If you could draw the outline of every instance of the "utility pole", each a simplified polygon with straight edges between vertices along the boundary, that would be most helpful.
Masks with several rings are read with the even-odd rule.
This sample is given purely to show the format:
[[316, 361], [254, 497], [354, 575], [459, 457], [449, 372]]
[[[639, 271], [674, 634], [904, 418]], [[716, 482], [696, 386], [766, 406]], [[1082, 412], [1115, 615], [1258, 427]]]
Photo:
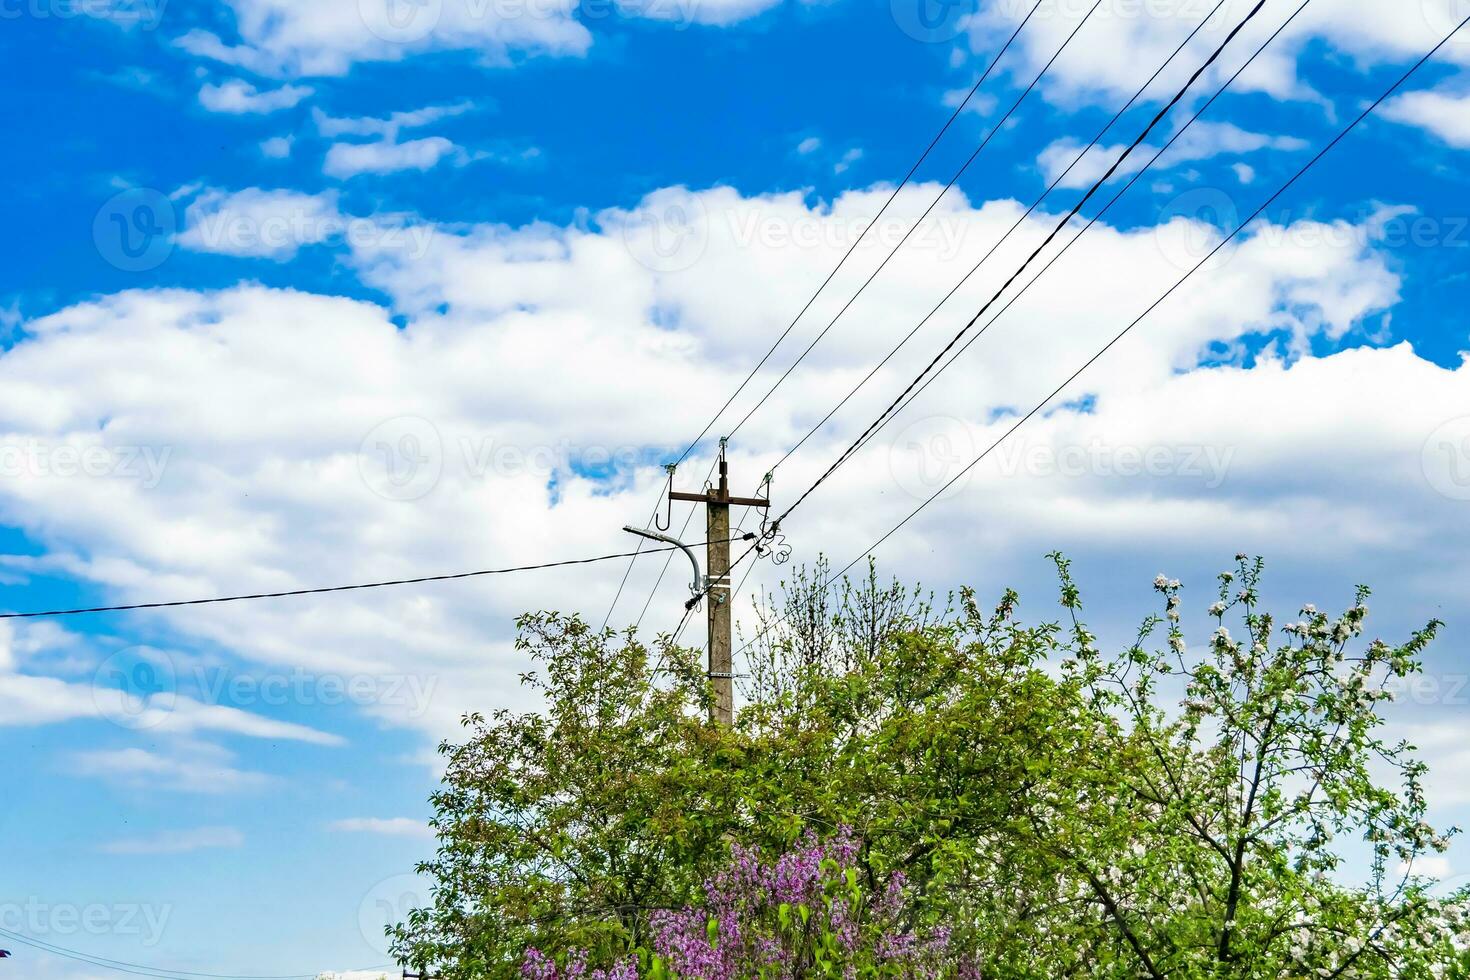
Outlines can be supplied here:
[[670, 491], [670, 499], [706, 504], [707, 548], [706, 582], [708, 637], [708, 676], [714, 687], [715, 697], [710, 716], [712, 721], [727, 725], [733, 723], [733, 684], [730, 558], [730, 505], [768, 508], [770, 501], [760, 498], [732, 497], [729, 491], [728, 466], [725, 454], [727, 439], [721, 438], [718, 465], [718, 484], [705, 493], [695, 494]]

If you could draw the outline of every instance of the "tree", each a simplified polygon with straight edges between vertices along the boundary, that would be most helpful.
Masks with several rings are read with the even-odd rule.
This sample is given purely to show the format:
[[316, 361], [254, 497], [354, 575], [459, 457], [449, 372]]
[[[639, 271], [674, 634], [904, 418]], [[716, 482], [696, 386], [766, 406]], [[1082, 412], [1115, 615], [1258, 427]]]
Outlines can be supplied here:
[[[1208, 611], [1219, 625], [1202, 652], [1191, 656], [1180, 626], [1180, 582], [1161, 576], [1154, 582], [1165, 611], [1144, 624], [1133, 647], [1116, 659], [1104, 659], [1079, 618], [1081, 602], [1065, 560], [1055, 555], [1072, 624], [1066, 670], [1088, 693], [1092, 715], [1120, 721], [1102, 726], [1115, 755], [1107, 769], [1083, 775], [1078, 792], [1036, 801], [1031, 841], [1039, 854], [1049, 841], [1063, 871], [1070, 867], [1112, 929], [1116, 975], [1240, 977], [1441, 977], [1466, 937], [1464, 894], [1443, 902], [1430, 897], [1431, 880], [1414, 874], [1416, 861], [1449, 843], [1425, 821], [1424, 765], [1414, 760], [1409, 745], [1384, 741], [1380, 708], [1397, 682], [1422, 669], [1418, 659], [1441, 626], [1433, 622], [1396, 647], [1375, 639], [1354, 652], [1367, 616], [1367, 588], [1360, 588], [1352, 606], [1335, 618], [1306, 605], [1299, 620], [1278, 629], [1260, 606], [1261, 563], [1238, 555], [1238, 571], [1220, 575], [1218, 599]], [[1340, 839], [1364, 840], [1370, 856], [1366, 884], [1350, 884]], [[1175, 711], [1164, 711], [1163, 685], [1182, 689]], [[1068, 932], [1080, 939], [1092, 931], [1077, 918]], [[1397, 787], [1375, 779], [1374, 768], [1390, 773]], [[1165, 640], [1156, 651], [1145, 647], [1160, 629]], [[1238, 640], [1226, 624], [1232, 616], [1242, 632]]]
[[[1447, 841], [1424, 822], [1423, 767], [1378, 735], [1383, 684], [1413, 672], [1438, 623], [1395, 648], [1376, 641], [1350, 654], [1366, 616], [1365, 593], [1337, 620], [1311, 610], [1276, 643], [1273, 621], [1258, 609], [1258, 562], [1222, 578], [1219, 631], [1199, 656], [1190, 658], [1179, 623], [1180, 585], [1160, 579], [1164, 616], [1146, 622], [1129, 650], [1107, 658], [1081, 620], [1081, 601], [1065, 560], [1057, 559], [1067, 623], [1020, 624], [1013, 592], [985, 613], [967, 590], [940, 609], [916, 590], [878, 583], [875, 571], [829, 598], [826, 567], [796, 575], [784, 598], [769, 597], [750, 651], [746, 704], [729, 730], [705, 722], [709, 691], [698, 652], [590, 628], [576, 618], [543, 612], [521, 618], [519, 643], [543, 668], [522, 680], [544, 703], [536, 711], [468, 717], [465, 743], [441, 747], [449, 760], [444, 787], [434, 798], [439, 854], [421, 869], [437, 882], [432, 908], [416, 910], [394, 935], [400, 957], [436, 964], [449, 979], [514, 976], [530, 947], [554, 962], [572, 955], [606, 967], [653, 948], [661, 918], [698, 905], [736, 847], [775, 858], [814, 835], [827, 839], [846, 827], [860, 843], [850, 867], [865, 894], [899, 896], [903, 930], [945, 930], [951, 967], [981, 977], [1141, 976], [1423, 976], [1451, 961], [1464, 930], [1463, 901], [1434, 901], [1412, 861]], [[1353, 883], [1340, 841], [1366, 834], [1372, 861], [1365, 881]], [[1374, 779], [1374, 762], [1394, 770], [1402, 784], [1388, 789]], [[1223, 625], [1227, 613], [1241, 616], [1243, 640], [1235, 641]]]

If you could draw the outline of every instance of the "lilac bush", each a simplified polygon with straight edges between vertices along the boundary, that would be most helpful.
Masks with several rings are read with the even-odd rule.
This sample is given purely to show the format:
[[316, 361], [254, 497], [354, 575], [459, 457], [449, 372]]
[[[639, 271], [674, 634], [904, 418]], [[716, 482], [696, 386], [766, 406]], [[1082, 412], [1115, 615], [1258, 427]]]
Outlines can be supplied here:
[[[645, 980], [793, 980], [810, 977], [936, 977], [954, 974], [948, 955], [949, 933], [942, 929], [922, 934], [903, 925], [905, 877], [895, 872], [881, 888], [866, 887], [858, 870], [859, 843], [845, 827], [828, 841], [819, 842], [810, 834], [802, 844], [768, 863], [758, 852], [735, 844], [729, 866], [705, 884], [706, 906], [653, 912], [651, 948], [639, 952]], [[631, 957], [605, 970], [587, 970], [586, 954], [575, 954], [560, 968], [537, 949], [528, 950], [521, 971], [526, 980], [637, 980], [640, 969]]]

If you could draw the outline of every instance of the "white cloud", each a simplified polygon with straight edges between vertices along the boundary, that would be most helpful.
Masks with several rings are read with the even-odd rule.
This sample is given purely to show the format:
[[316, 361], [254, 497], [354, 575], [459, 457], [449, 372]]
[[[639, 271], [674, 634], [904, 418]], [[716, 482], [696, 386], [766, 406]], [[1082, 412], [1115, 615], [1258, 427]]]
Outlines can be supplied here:
[[330, 191], [312, 195], [291, 191], [249, 188], [237, 192], [209, 189], [201, 193], [185, 210], [185, 228], [178, 238], [179, 245], [193, 250], [241, 256], [268, 257], [281, 261], [294, 257], [301, 247], [319, 244], [340, 235], [347, 221], [338, 208], [336, 195]]
[[853, 148], [846, 151], [834, 166], [834, 173], [839, 175], [850, 169], [851, 165], [861, 159], [863, 155], [863, 150], [859, 148]]
[[291, 154], [294, 138], [287, 136], [279, 136], [266, 139], [260, 144], [261, 154], [270, 159], [287, 159]]
[[[402, 329], [374, 303], [248, 286], [213, 292], [144, 289], [84, 302], [26, 324], [28, 338], [0, 357], [0, 433], [51, 441], [108, 419], [107, 443], [173, 447], [173, 460], [158, 485], [23, 474], [0, 484], [0, 508], [10, 525], [41, 534], [74, 574], [122, 601], [261, 591], [487, 567], [621, 550], [620, 525], [647, 516], [669, 448], [686, 440], [780, 330], [888, 193], [881, 186], [812, 206], [798, 193], [743, 197], [732, 190], [662, 190], [631, 211], [607, 210], [586, 226], [437, 228], [425, 252], [413, 258], [379, 242], [354, 245], [348, 260], [410, 320]], [[1444, 601], [1457, 587], [1464, 522], [1424, 476], [1421, 448], [1439, 423], [1463, 413], [1468, 374], [1436, 367], [1402, 346], [1312, 358], [1309, 348], [1370, 324], [1397, 302], [1397, 278], [1374, 246], [1372, 227], [1304, 222], [1262, 228], [1146, 322], [1077, 387], [1096, 398], [1090, 414], [1064, 409], [1028, 424], [1023, 446], [1055, 453], [1095, 441], [1217, 461], [1227, 474], [1072, 475], [981, 467], [965, 491], [926, 512], [883, 548], [884, 566], [940, 584], [984, 579], [994, 562], [1017, 574], [1051, 547], [1140, 558], [1143, 587], [1166, 555], [1229, 555], [1254, 545], [1294, 566], [1315, 562], [1399, 581], [1411, 553], [1416, 601]], [[1030, 404], [1183, 273], [1181, 263], [1219, 232], [1183, 216], [1161, 230], [1096, 228], [1037, 288], [824, 489], [786, 527], [802, 560], [824, 550], [845, 559], [916, 505], [912, 421], [952, 419], [951, 445], [978, 448], [1001, 430], [995, 413]], [[513, 615], [527, 608], [563, 607], [601, 618], [619, 575], [597, 566], [436, 586], [152, 613], [150, 619], [257, 663], [348, 675], [438, 681], [427, 700], [372, 699], [366, 712], [434, 738], [452, 733], [462, 711], [515, 702], [522, 659], [511, 647]], [[1022, 213], [1014, 200], [975, 205], [948, 199], [802, 368], [738, 433], [731, 454], [738, 480], [756, 481]], [[1055, 216], [1036, 216], [891, 364], [777, 473], [776, 499], [787, 503], [847, 444], [1042, 236]], [[837, 295], [824, 299], [735, 407], [742, 414], [836, 309]], [[572, 455], [629, 454], [611, 483], [584, 478]], [[1266, 335], [1299, 360], [1240, 366], [1242, 344]], [[938, 187], [912, 185], [889, 212], [903, 229]], [[203, 732], [246, 723], [185, 707], [176, 723]], [[677, 584], [654, 601], [646, 628], [666, 625], [680, 613]], [[863, 247], [847, 273], [859, 282], [883, 252]], [[680, 469], [679, 480], [697, 484], [709, 463], [703, 450]], [[656, 567], [636, 570], [628, 595], [651, 592]], [[1207, 352], [1235, 366], [1197, 369]]]
[[1232, 165], [1232, 169], [1240, 183], [1243, 185], [1249, 185], [1254, 182], [1256, 175], [1255, 169], [1250, 165], [1243, 162], [1238, 162]]
[[796, 148], [796, 152], [801, 155], [808, 155], [819, 149], [821, 145], [821, 140], [817, 137], [813, 136], [802, 139], [798, 144]]
[[208, 188], [198, 192], [184, 212], [185, 223], [177, 244], [192, 250], [246, 257], [270, 258], [280, 262], [293, 258], [302, 248], [350, 241], [359, 247], [402, 248], [408, 256], [424, 254], [434, 231], [430, 226], [412, 223], [405, 214], [379, 214], [370, 218], [343, 214], [335, 190], [309, 195], [294, 191], [251, 188], [236, 191]]
[[[1224, 155], [1239, 155], [1266, 149], [1278, 152], [1296, 152], [1306, 148], [1306, 142], [1296, 137], [1267, 135], [1246, 131], [1232, 124], [1201, 121], [1193, 124], [1150, 168], [1154, 171]], [[1055, 141], [1042, 151], [1038, 158], [1047, 182], [1053, 181], [1066, 170], [1066, 176], [1059, 186], [1066, 188], [1088, 187], [1101, 178], [1126, 150], [1126, 144], [1094, 146], [1079, 162], [1076, 158], [1084, 145], [1070, 136]], [[1125, 178], [1142, 170], [1158, 152], [1159, 146], [1145, 143], [1133, 152], [1117, 171], [1115, 178]]]
[[441, 0], [413, 5], [380, 0], [320, 0], [307, 4], [286, 0], [226, 0], [234, 12], [240, 44], [228, 44], [209, 32], [194, 29], [179, 40], [180, 45], [193, 54], [269, 75], [344, 75], [358, 62], [398, 61], [415, 54], [440, 50], [469, 50], [491, 63], [508, 64], [512, 52], [565, 56], [582, 56], [591, 44], [591, 34], [574, 19], [572, 5], [564, 0], [534, 0], [513, 10], [482, 0]]
[[1439, 90], [1409, 92], [1386, 103], [1382, 108], [1382, 114], [1388, 119], [1425, 129], [1449, 145], [1459, 149], [1470, 149], [1470, 94], [1443, 89]]
[[395, 112], [384, 118], [362, 117], [334, 117], [319, 109], [313, 110], [313, 118], [320, 134], [329, 138], [344, 136], [376, 136], [391, 141], [396, 140], [402, 130], [422, 127], [442, 120], [459, 116], [472, 111], [475, 107], [473, 103], [463, 102], [455, 104], [424, 107], [420, 109]]
[[155, 855], [188, 853], [204, 849], [237, 848], [244, 845], [244, 835], [233, 827], [202, 827], [188, 830], [166, 831], [147, 837], [121, 839], [102, 844], [99, 849], [105, 853], [116, 855]]
[[[1278, 98], [1320, 102], [1324, 99], [1297, 76], [1298, 55], [1306, 45], [1320, 39], [1362, 66], [1415, 60], [1441, 40], [1464, 15], [1457, 0], [1346, 0], [1332, 5], [1309, 4], [1232, 86], [1233, 91], [1266, 93]], [[1049, 99], [1068, 105], [1086, 101], [1120, 105], [1211, 11], [1213, 4], [1187, 0], [1160, 0], [1147, 5], [1146, 15], [1137, 3], [1111, 10], [1108, 5], [1088, 22], [1046, 77], [1042, 89]], [[1091, 4], [1045, 4], [1017, 39], [1018, 58], [1007, 57], [1007, 70], [1028, 80], [1039, 71], [1087, 12]], [[1255, 0], [1229, 0], [1149, 90], [1154, 98], [1166, 97], [1178, 88], [1255, 5]], [[1279, 8], [1267, 5], [1198, 84], [1197, 91], [1212, 90], [1237, 70], [1286, 19], [1297, 5]], [[961, 40], [974, 58], [991, 57], [1030, 9], [1030, 4], [983, 5]], [[1470, 44], [1452, 42], [1441, 51], [1442, 58], [1470, 65]]]
[[272, 90], [262, 91], [249, 82], [236, 79], [219, 84], [207, 83], [201, 87], [199, 94], [200, 104], [210, 111], [232, 114], [268, 114], [294, 107], [314, 91], [306, 86], [286, 85]]
[[100, 779], [128, 789], [151, 792], [158, 791], [216, 795], [258, 791], [270, 786], [273, 780], [264, 774], [237, 769], [232, 764], [233, 755], [220, 748], [201, 744], [168, 755], [138, 748], [76, 752], [71, 759], [71, 771], [76, 775]]
[[468, 161], [469, 155], [450, 140], [437, 136], [399, 142], [403, 130], [419, 128], [472, 111], [475, 107], [471, 102], [449, 105], [431, 106], [415, 110], [396, 112], [385, 118], [358, 117], [338, 118], [316, 109], [313, 116], [319, 133], [329, 139], [344, 136], [377, 137], [372, 143], [336, 143], [329, 148], [324, 164], [324, 172], [332, 177], [347, 178], [366, 173], [383, 174], [412, 170], [427, 171], [452, 154], [460, 163]]
[[434, 837], [433, 830], [424, 821], [407, 818], [348, 818], [334, 821], [329, 825], [332, 830], [356, 833], [368, 833], [389, 836], [399, 836], [430, 839]]
[[[19, 631], [8, 622], [0, 622], [0, 727], [24, 727], [83, 719], [122, 720], [128, 728], [163, 735], [186, 737], [206, 732], [332, 746], [345, 745], [340, 737], [298, 724], [280, 721], [232, 707], [203, 702], [175, 690], [167, 683], [145, 695], [124, 691], [103, 672], [106, 654], [90, 649], [88, 637], [70, 633], [52, 623], [36, 620]], [[164, 651], [148, 650], [146, 659], [158, 665], [158, 676], [176, 677], [183, 660]]]
[[463, 152], [454, 143], [442, 137], [434, 136], [399, 143], [387, 141], [359, 144], [337, 143], [329, 148], [323, 166], [324, 173], [335, 178], [344, 179], [364, 174], [386, 174], [412, 170], [423, 172], [433, 168], [450, 155]]

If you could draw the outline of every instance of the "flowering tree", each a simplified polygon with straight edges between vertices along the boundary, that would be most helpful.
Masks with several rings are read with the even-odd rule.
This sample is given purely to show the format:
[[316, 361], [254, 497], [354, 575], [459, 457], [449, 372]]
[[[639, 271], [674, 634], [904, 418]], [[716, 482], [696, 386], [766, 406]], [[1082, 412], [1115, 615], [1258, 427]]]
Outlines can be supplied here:
[[[433, 902], [395, 930], [396, 951], [404, 961], [434, 964], [448, 980], [515, 977], [528, 968], [630, 980], [633, 968], [700, 980], [964, 972], [975, 977], [1398, 978], [1464, 975], [1465, 896], [1437, 900], [1416, 870], [1449, 839], [1427, 823], [1420, 762], [1382, 736], [1384, 691], [1415, 671], [1438, 623], [1395, 645], [1362, 639], [1367, 591], [1337, 618], [1306, 607], [1300, 620], [1280, 628], [1259, 606], [1260, 563], [1245, 562], [1221, 579], [1214, 637], [1194, 650], [1184, 640], [1181, 584], [1163, 577], [1156, 584], [1164, 608], [1125, 650], [1106, 655], [1081, 619], [1081, 599], [1064, 560], [1057, 559], [1068, 623], [1021, 624], [1012, 592], [987, 612], [965, 591], [940, 613], [912, 591], [867, 580], [829, 599], [823, 573], [793, 582], [793, 608], [752, 646], [747, 702], [730, 728], [709, 724], [700, 652], [593, 630], [576, 618], [543, 613], [522, 618], [521, 644], [546, 670], [524, 678], [544, 705], [536, 711], [468, 717], [466, 742], [446, 746], [446, 786], [435, 796], [440, 852], [420, 869], [438, 881]], [[1347, 863], [1356, 839], [1369, 855], [1361, 868]], [[767, 866], [755, 854], [786, 855]]]
[[[1101, 772], [1072, 782], [1067, 798], [1041, 797], [1031, 815], [1036, 844], [1047, 843], [1110, 931], [1110, 945], [1118, 976], [1441, 977], [1470, 937], [1464, 895], [1432, 898], [1433, 879], [1415, 875], [1425, 855], [1444, 851], [1450, 838], [1425, 822], [1424, 769], [1405, 745], [1382, 738], [1380, 709], [1396, 683], [1420, 669], [1418, 659], [1439, 628], [1434, 622], [1397, 647], [1375, 639], [1354, 651], [1367, 616], [1366, 589], [1336, 618], [1306, 605], [1300, 619], [1279, 629], [1259, 605], [1260, 562], [1239, 556], [1237, 571], [1219, 576], [1219, 596], [1208, 612], [1218, 626], [1203, 650], [1191, 655], [1180, 624], [1181, 584], [1162, 575], [1154, 582], [1165, 611], [1145, 623], [1133, 647], [1117, 658], [1104, 658], [1079, 618], [1080, 600], [1065, 560], [1055, 555], [1072, 624], [1066, 671], [1086, 692], [1095, 718], [1122, 720], [1099, 725], [1115, 760]], [[1369, 853], [1366, 884], [1352, 885], [1339, 839], [1365, 840]], [[1085, 918], [1059, 922], [1062, 943], [1094, 932]], [[1181, 692], [1176, 708], [1166, 711], [1165, 688]], [[1375, 778], [1375, 769], [1397, 776], [1397, 787]], [[1164, 640], [1157, 651], [1145, 647], [1160, 630]], [[1239, 639], [1226, 622], [1239, 622]]]
[[[860, 847], [845, 827], [831, 840], [822, 845], [812, 840], [766, 863], [756, 851], [735, 845], [731, 864], [705, 884], [706, 905], [675, 911], [658, 911], [652, 917], [651, 949], [641, 951], [644, 977], [689, 980], [793, 980], [797, 978], [938, 977], [951, 973], [947, 930], [941, 928], [924, 937], [903, 927], [905, 876], [896, 872], [876, 896], [863, 886], [855, 860]], [[638, 961], [628, 956], [609, 969], [588, 971], [585, 951], [570, 953], [562, 970], [552, 958], [533, 948], [528, 951], [521, 971], [526, 980], [635, 980], [639, 975]]]

